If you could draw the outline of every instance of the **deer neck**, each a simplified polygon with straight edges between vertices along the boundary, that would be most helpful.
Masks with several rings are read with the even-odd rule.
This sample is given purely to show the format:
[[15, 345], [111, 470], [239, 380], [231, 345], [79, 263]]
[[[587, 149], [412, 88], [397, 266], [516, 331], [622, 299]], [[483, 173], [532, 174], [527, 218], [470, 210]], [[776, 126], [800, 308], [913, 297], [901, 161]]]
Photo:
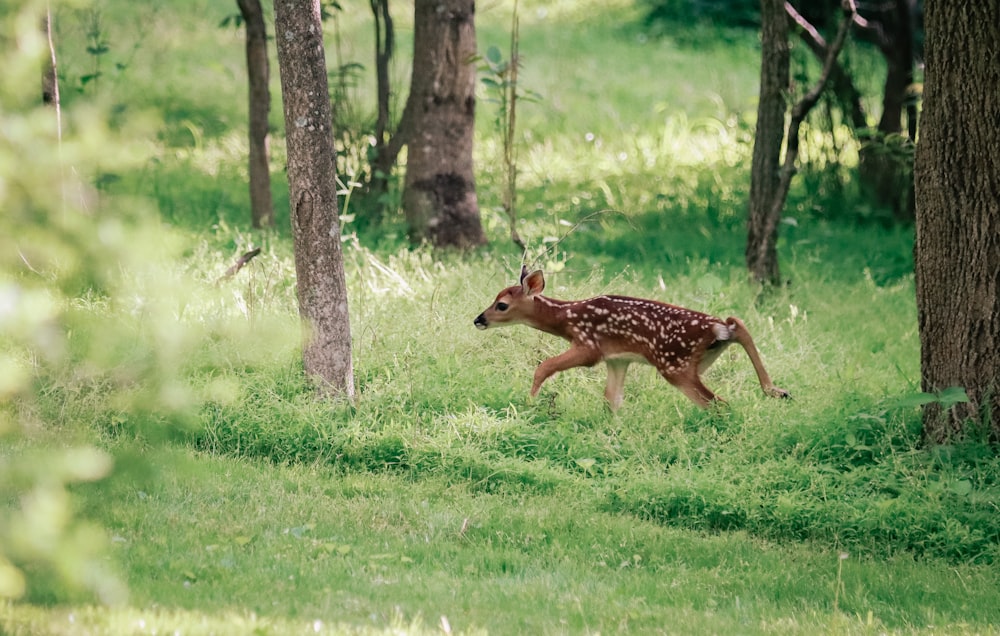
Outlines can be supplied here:
[[534, 307], [533, 318], [530, 324], [533, 328], [568, 340], [572, 340], [570, 329], [572, 321], [568, 319], [569, 307], [575, 303], [571, 301], [564, 301], [550, 298], [539, 295], [533, 298]]

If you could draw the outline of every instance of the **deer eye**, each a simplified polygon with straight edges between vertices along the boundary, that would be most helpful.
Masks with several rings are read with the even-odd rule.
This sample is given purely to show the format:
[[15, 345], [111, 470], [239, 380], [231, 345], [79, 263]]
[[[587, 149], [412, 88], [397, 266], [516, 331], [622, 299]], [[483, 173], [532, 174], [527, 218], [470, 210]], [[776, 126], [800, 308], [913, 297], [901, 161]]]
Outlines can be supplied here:
[[506, 303], [502, 302], [498, 302], [496, 305], [496, 310], [501, 312], [506, 311], [509, 307], [510, 306]]

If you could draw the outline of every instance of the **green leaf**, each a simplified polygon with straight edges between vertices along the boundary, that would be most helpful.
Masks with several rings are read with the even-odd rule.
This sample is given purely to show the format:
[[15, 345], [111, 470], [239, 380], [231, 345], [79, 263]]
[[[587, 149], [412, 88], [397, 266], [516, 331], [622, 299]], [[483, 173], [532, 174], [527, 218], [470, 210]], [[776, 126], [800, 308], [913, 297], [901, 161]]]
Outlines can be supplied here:
[[243, 23], [243, 19], [241, 14], [230, 14], [225, 17], [218, 25], [219, 28], [223, 28], [227, 27], [231, 25], [235, 28], [240, 28]]
[[901, 396], [895, 403], [895, 408], [912, 408], [934, 402], [937, 400], [936, 396], [932, 394], [923, 392], [916, 392]]
[[903, 395], [897, 401], [894, 406], [897, 408], [910, 408], [932, 403], [938, 403], [945, 409], [950, 408], [956, 404], [970, 402], [964, 387], [954, 386], [935, 393], [920, 392]]
[[969, 403], [969, 398], [966, 391], [963, 387], [955, 386], [944, 389], [936, 394], [937, 401], [940, 402], [941, 406], [946, 409], [951, 407], [959, 403]]
[[499, 64], [503, 59], [502, 53], [498, 47], [494, 45], [488, 47], [486, 54], [486, 59], [493, 64]]

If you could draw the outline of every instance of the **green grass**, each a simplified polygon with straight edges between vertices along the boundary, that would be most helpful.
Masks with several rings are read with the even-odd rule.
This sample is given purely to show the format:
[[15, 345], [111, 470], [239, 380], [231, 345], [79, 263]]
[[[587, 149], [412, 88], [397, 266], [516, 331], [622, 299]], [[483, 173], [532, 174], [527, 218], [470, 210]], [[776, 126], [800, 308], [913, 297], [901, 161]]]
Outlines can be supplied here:
[[[535, 365], [565, 344], [523, 327], [479, 333], [471, 321], [516, 274], [521, 258], [505, 240], [489, 105], [481, 102], [477, 149], [479, 195], [492, 248], [463, 256], [406, 247], [398, 214], [377, 226], [347, 222], [345, 247], [357, 389], [356, 401], [317, 401], [302, 375], [280, 133], [273, 144], [278, 230], [250, 231], [244, 168], [242, 46], [239, 34], [215, 27], [231, 9], [200, 1], [154, 8], [108, 0], [100, 4], [115, 62], [128, 51], [127, 65], [66, 104], [121, 103], [111, 129], [128, 133], [132, 162], [107, 164], [102, 213], [125, 207], [147, 222], [134, 254], [102, 288], [67, 302], [64, 363], [32, 365], [35, 397], [12, 410], [31, 427], [0, 444], [0, 468], [26, 482], [45, 483], [34, 453], [93, 443], [116, 460], [111, 476], [69, 489], [72, 510], [102, 530], [82, 536], [129, 588], [127, 601], [107, 607], [42, 565], [32, 566], [25, 600], [0, 606], [0, 632], [13, 634], [596, 633], [882, 634], [996, 633], [1000, 628], [1000, 515], [1000, 466], [994, 448], [976, 438], [948, 447], [924, 448], [913, 398], [921, 383], [909, 229], [846, 221], [862, 203], [841, 172], [804, 172], [790, 196], [779, 249], [786, 286], [766, 293], [748, 283], [742, 263], [757, 55], [755, 34], [696, 29], [661, 40], [644, 36], [630, 2], [522, 5], [523, 83], [543, 96], [523, 109], [519, 209], [533, 259], [547, 269], [548, 295], [571, 299], [612, 292], [654, 298], [747, 321], [773, 378], [795, 398], [780, 402], [762, 396], [743, 353], [723, 356], [705, 378], [729, 406], [701, 412], [648, 368], [631, 369], [623, 408], [612, 416], [603, 404], [603, 368], [574, 370], [552, 377], [536, 400], [526, 396]], [[356, 5], [341, 16], [342, 50], [347, 58], [368, 56], [367, 6]], [[88, 68], [74, 14], [60, 14], [66, 78], [78, 77]], [[509, 2], [477, 7], [480, 45], [506, 43]], [[231, 281], [217, 279], [251, 243], [264, 251]], [[4, 486], [5, 507], [23, 494]], [[363, 148], [349, 142], [342, 156], [357, 157]], [[400, 17], [404, 52], [408, 17]]]
[[112, 531], [112, 555], [131, 575], [133, 610], [57, 609], [48, 613], [14, 612], [26, 622], [8, 622], [11, 634], [29, 626], [58, 633], [70, 628], [70, 613], [81, 630], [116, 631], [125, 620], [132, 634], [179, 627], [191, 633], [243, 633], [248, 624], [269, 632], [301, 633], [320, 621], [324, 632], [382, 631], [399, 624], [418, 632], [434, 632], [443, 615], [456, 632], [532, 633], [616, 631], [690, 633], [878, 633], [891, 630], [928, 634], [950, 624], [956, 633], [973, 633], [995, 618], [996, 581], [989, 570], [903, 556], [885, 559], [851, 556], [844, 561], [837, 595], [839, 550], [836, 546], [768, 541], [739, 531], [707, 533], [676, 529], [596, 509], [585, 477], [568, 478], [549, 494], [485, 493], [470, 484], [426, 475], [369, 474], [301, 463], [285, 466], [174, 450], [151, 458], [146, 478], [119, 479], [83, 495], [82, 500]]

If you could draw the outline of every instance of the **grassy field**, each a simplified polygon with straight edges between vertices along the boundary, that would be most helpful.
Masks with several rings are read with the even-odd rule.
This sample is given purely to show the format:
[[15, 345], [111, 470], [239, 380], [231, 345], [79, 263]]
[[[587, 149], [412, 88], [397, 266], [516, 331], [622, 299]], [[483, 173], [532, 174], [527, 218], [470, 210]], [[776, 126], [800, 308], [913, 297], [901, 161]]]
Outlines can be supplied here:
[[[100, 158], [98, 207], [134, 220], [135, 232], [105, 223], [100, 236], [131, 254], [97, 290], [67, 291], [65, 364], [34, 369], [32, 398], [13, 409], [29, 426], [0, 440], [0, 461], [45, 472], [45, 451], [92, 444], [115, 459], [109, 476], [70, 487], [67, 504], [81, 521], [80, 543], [97, 547], [100, 568], [72, 587], [51, 566], [27, 565], [28, 589], [22, 601], [0, 604], [0, 634], [611, 633], [728, 634], [1000, 634], [1000, 461], [983, 439], [926, 449], [920, 442], [919, 352], [909, 229], [878, 224], [843, 170], [806, 170], [791, 193], [779, 247], [786, 286], [764, 293], [749, 283], [742, 264], [758, 59], [756, 34], [697, 27], [656, 39], [645, 33], [628, 1], [522, 3], [523, 83], [542, 97], [522, 107], [519, 208], [532, 259], [547, 271], [547, 295], [566, 299], [614, 292], [662, 300], [746, 321], [777, 384], [793, 393], [790, 402], [764, 398], [743, 352], [724, 355], [705, 378], [729, 405], [702, 412], [647, 368], [631, 369], [624, 406], [612, 415], [603, 404], [603, 368], [560, 373], [533, 400], [526, 397], [535, 365], [565, 343], [521, 327], [479, 333], [471, 322], [520, 269], [520, 254], [505, 240], [491, 104], [481, 101], [477, 147], [479, 199], [492, 246], [466, 255], [405, 246], [398, 215], [375, 227], [362, 221], [367, 209], [352, 196], [344, 227], [357, 389], [355, 403], [318, 401], [302, 378], [276, 72], [273, 161], [279, 229], [252, 232], [246, 190], [242, 33], [216, 26], [236, 8], [200, 0], [156, 3], [98, 0], [100, 12], [61, 10], [56, 23], [68, 112], [98, 105], [116, 145]], [[327, 57], [368, 64], [371, 38], [365, 3], [345, 2]], [[480, 46], [506, 43], [511, 2], [476, 6]], [[346, 191], [364, 144], [344, 136], [340, 168]], [[370, 81], [352, 87], [352, 108], [340, 112], [362, 122], [370, 108]], [[264, 252], [233, 279], [218, 278], [250, 244]], [[824, 144], [816, 134], [807, 156], [851, 158], [851, 146]], [[403, 54], [412, 35], [404, 9], [396, 8]], [[110, 46], [106, 55], [84, 53], [94, 32]], [[878, 71], [864, 50], [852, 50], [856, 66]], [[0, 487], [7, 507], [20, 493]], [[405, 54], [394, 72], [405, 80]]]

